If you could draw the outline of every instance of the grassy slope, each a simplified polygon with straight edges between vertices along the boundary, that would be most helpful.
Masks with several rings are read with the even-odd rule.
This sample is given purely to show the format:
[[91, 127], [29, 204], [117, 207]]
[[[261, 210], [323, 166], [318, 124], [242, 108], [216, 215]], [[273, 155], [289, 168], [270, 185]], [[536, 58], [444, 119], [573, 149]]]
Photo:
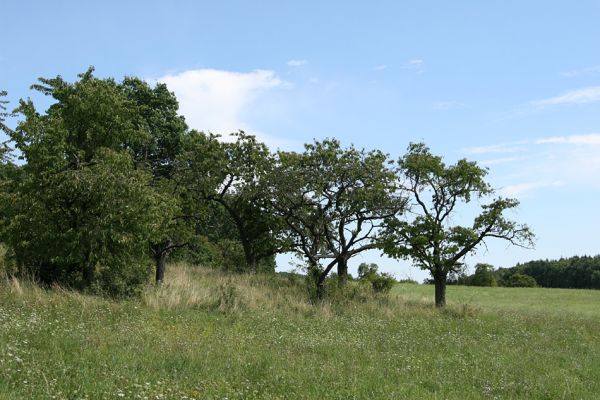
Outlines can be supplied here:
[[170, 270], [170, 284], [157, 291], [149, 288], [141, 300], [116, 303], [56, 289], [49, 292], [14, 282], [0, 283], [0, 399], [64, 398], [235, 399], [265, 398], [313, 399], [392, 398], [462, 399], [489, 398], [597, 398], [600, 387], [600, 291], [451, 287], [448, 294], [452, 304], [442, 312], [431, 308], [432, 286], [400, 285], [388, 300], [351, 301], [344, 305], [308, 305], [301, 288], [280, 280], [257, 277], [230, 277], [202, 270], [196, 272], [182, 267]]

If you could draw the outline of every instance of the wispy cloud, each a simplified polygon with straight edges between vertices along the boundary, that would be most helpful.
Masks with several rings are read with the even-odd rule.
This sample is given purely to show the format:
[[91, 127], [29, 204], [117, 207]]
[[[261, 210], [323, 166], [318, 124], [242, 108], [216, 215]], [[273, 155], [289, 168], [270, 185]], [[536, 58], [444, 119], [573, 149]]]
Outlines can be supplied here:
[[600, 133], [592, 133], [590, 134], [579, 135], [563, 136], [556, 136], [539, 139], [534, 143], [538, 144], [560, 144], [583, 145], [600, 145]]
[[500, 189], [501, 194], [507, 197], [522, 197], [527, 193], [539, 189], [553, 187], [558, 187], [563, 186], [563, 182], [559, 180], [539, 180], [512, 185], [506, 186]]
[[386, 69], [387, 67], [387, 65], [383, 64], [379, 65], [378, 65], [373, 68], [376, 71], [382, 71]]
[[414, 58], [416, 59], [411, 59], [406, 62], [401, 68], [413, 70], [418, 73], [420, 74], [424, 72], [424, 60]]
[[477, 160], [481, 165], [490, 167], [490, 172], [501, 185], [500, 194], [512, 197], [531, 196], [537, 190], [553, 187], [569, 186], [570, 190], [575, 187], [600, 188], [600, 133], [541, 137], [535, 140], [525, 140], [516, 142], [466, 148], [461, 151]]
[[567, 92], [561, 95], [531, 102], [531, 105], [538, 106], [547, 106], [569, 104], [582, 104], [596, 102], [600, 101], [600, 86], [592, 86]]
[[600, 65], [595, 65], [597, 66], [588, 67], [586, 68], [576, 69], [564, 72], [560, 75], [562, 75], [566, 77], [575, 77], [587, 75], [596, 75], [600, 74]]
[[290, 67], [294, 67], [294, 68], [303, 66], [309, 63], [308, 62], [308, 61], [304, 59], [292, 59], [287, 62], [287, 65]]
[[289, 83], [278, 77], [274, 71], [268, 70], [256, 70], [249, 72], [239, 72], [211, 69], [197, 69], [160, 77], [155, 80], [167, 84], [169, 90], [174, 91], [179, 101], [181, 114], [184, 115], [189, 126], [196, 129], [226, 135], [241, 129], [253, 134], [271, 146], [285, 146], [285, 141], [258, 131], [252, 127], [252, 120], [256, 117], [253, 113], [253, 107], [259, 99], [267, 95], [272, 91], [289, 87]]

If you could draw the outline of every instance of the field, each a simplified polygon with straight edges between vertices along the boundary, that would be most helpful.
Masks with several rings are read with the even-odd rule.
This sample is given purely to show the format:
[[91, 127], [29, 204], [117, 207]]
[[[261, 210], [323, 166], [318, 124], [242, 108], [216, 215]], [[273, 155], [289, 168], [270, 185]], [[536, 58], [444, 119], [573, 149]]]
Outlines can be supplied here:
[[388, 298], [358, 292], [337, 302], [313, 305], [308, 302], [302, 283], [279, 277], [253, 276], [231, 276], [203, 269], [172, 265], [163, 288], [148, 288], [140, 299], [116, 302], [60, 289], [43, 290], [28, 282], [5, 280], [0, 284], [0, 399], [422, 399], [595, 399], [600, 395], [600, 291], [539, 289], [448, 287], [449, 306], [443, 311], [432, 308], [433, 286], [399, 284]]

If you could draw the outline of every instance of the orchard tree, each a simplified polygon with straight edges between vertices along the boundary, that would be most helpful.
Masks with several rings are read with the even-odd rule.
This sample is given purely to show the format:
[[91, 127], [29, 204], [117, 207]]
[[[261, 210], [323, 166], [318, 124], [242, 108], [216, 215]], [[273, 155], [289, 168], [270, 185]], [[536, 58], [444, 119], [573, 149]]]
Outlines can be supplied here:
[[165, 84], [159, 83], [152, 87], [146, 82], [136, 77], [126, 77], [119, 86], [125, 97], [135, 105], [137, 118], [135, 124], [143, 135], [142, 140], [132, 142], [130, 146], [137, 167], [148, 171], [152, 177], [151, 185], [157, 196], [169, 210], [170, 218], [159, 216], [156, 222], [163, 224], [157, 229], [157, 234], [150, 245], [150, 249], [155, 265], [155, 278], [157, 285], [163, 281], [168, 257], [174, 250], [186, 246], [193, 240], [195, 215], [185, 197], [184, 189], [175, 183], [176, 161], [182, 151], [184, 138], [187, 133], [187, 126], [183, 117], [178, 114], [178, 102], [174, 94], [170, 92]]
[[256, 272], [260, 263], [272, 258], [276, 254], [282, 252], [286, 247], [282, 237], [283, 223], [271, 210], [267, 185], [273, 162], [273, 157], [266, 145], [257, 141], [255, 137], [241, 131], [232, 135], [233, 142], [224, 142], [216, 135], [193, 131], [187, 138], [184, 152], [179, 159], [181, 183], [189, 194], [199, 205], [208, 202], [218, 205], [225, 211], [236, 230], [237, 238], [242, 246], [246, 268], [249, 272]]
[[17, 111], [22, 120], [14, 131], [9, 134], [24, 161], [19, 181], [15, 181], [7, 192], [10, 218], [3, 236], [14, 252], [18, 263], [31, 269], [38, 278], [46, 282], [56, 281], [75, 287], [94, 288], [113, 295], [128, 294], [147, 279], [148, 244], [155, 240], [164, 218], [169, 218], [171, 206], [152, 189], [152, 174], [146, 169], [137, 167], [133, 149], [147, 141], [148, 132], [140, 126], [140, 117], [136, 103], [129, 99], [113, 79], [96, 79], [91, 68], [74, 83], [68, 83], [59, 76], [51, 79], [42, 79], [34, 88], [53, 98], [54, 102], [45, 113], [39, 113], [31, 100], [21, 101]]
[[388, 219], [402, 212], [406, 200], [397, 195], [397, 186], [394, 171], [388, 167], [388, 157], [379, 150], [367, 151], [353, 147], [343, 148], [338, 140], [326, 140], [305, 145], [305, 153], [279, 153], [279, 168], [273, 175], [274, 206], [287, 224], [291, 239], [297, 252], [307, 258], [310, 273], [315, 277], [319, 297], [323, 296], [323, 284], [330, 271], [336, 266], [339, 286], [344, 286], [348, 278], [348, 261], [356, 254], [381, 247], [380, 234]]
[[499, 197], [479, 206], [480, 212], [469, 226], [454, 225], [454, 217], [459, 206], [463, 203], [493, 197], [496, 193], [485, 180], [487, 170], [472, 162], [463, 159], [452, 165], [446, 165], [439, 156], [432, 155], [428, 147], [421, 143], [409, 145], [407, 154], [399, 159], [397, 172], [403, 190], [410, 197], [410, 212], [396, 217], [389, 225], [386, 235], [385, 253], [396, 258], [411, 259], [416, 266], [431, 273], [435, 286], [435, 303], [438, 308], [446, 304], [446, 282], [449, 273], [459, 271], [464, 257], [486, 243], [490, 239], [500, 239], [517, 246], [528, 248], [533, 247], [534, 235], [528, 227], [510, 220], [504, 215], [506, 211], [516, 208], [519, 204], [517, 200]]

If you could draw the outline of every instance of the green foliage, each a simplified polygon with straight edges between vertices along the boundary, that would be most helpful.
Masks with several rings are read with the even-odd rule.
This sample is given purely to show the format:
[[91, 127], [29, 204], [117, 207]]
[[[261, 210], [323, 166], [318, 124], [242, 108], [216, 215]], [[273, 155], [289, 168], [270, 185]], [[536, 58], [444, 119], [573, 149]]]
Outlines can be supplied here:
[[[180, 169], [178, 173], [191, 201], [200, 204], [212, 203], [218, 205], [227, 216], [227, 222], [235, 231], [235, 238], [242, 247], [244, 258], [243, 263], [235, 261], [238, 266], [245, 265], [246, 270], [256, 272], [262, 260], [268, 260], [286, 248], [281, 236], [283, 227], [282, 221], [270, 211], [270, 199], [267, 187], [273, 159], [266, 145], [257, 141], [255, 137], [241, 132], [231, 135], [235, 140], [231, 142], [220, 142], [216, 136], [194, 131], [188, 135], [184, 144], [184, 151], [179, 160]], [[234, 239], [228, 235], [225, 239]]]
[[511, 268], [503, 268], [497, 271], [500, 282], [507, 281], [514, 273], [526, 274], [532, 276], [540, 287], [565, 288], [600, 289], [600, 256], [575, 256], [568, 258], [562, 258], [558, 260], [536, 260], [517, 265]]
[[336, 266], [341, 285], [348, 279], [347, 267], [348, 260], [361, 252], [379, 247], [379, 234], [387, 219], [403, 209], [404, 199], [398, 196], [395, 175], [388, 165], [388, 156], [379, 150], [370, 151], [360, 150], [351, 146], [344, 149], [336, 139], [328, 139], [305, 145], [303, 154], [280, 152], [271, 187], [273, 192], [274, 207], [286, 223], [294, 249], [298, 255], [305, 257], [310, 268], [323, 264], [317, 284], [322, 284], [329, 273]]
[[445, 303], [445, 285], [449, 273], [461, 271], [463, 257], [473, 252], [490, 238], [499, 238], [515, 245], [527, 247], [533, 246], [533, 235], [529, 228], [507, 219], [503, 213], [518, 206], [518, 201], [514, 199], [497, 198], [486, 204], [482, 205], [480, 213], [474, 218], [471, 226], [453, 225], [452, 220], [458, 206], [462, 203], [468, 203], [473, 199], [482, 200], [496, 193], [485, 180], [487, 170], [472, 162], [463, 159], [452, 165], [446, 165], [439, 156], [432, 155], [429, 149], [423, 143], [409, 144], [408, 153], [398, 160], [398, 177], [402, 182], [403, 190], [409, 195], [411, 212], [392, 220], [388, 226], [386, 243], [384, 247], [385, 252], [392, 257], [412, 260], [414, 265], [430, 272], [436, 285], [436, 304], [442, 307]]
[[537, 285], [536, 280], [531, 276], [524, 274], [520, 274], [518, 273], [513, 275], [505, 282], [505, 286], [512, 287], [536, 287]]
[[[14, 116], [14, 113], [8, 111], [8, 107], [9, 101], [3, 99], [7, 96], [7, 92], [3, 90], [0, 90], [0, 132], [10, 133], [11, 129], [5, 124], [6, 119]], [[2, 143], [2, 146], [0, 148], [0, 161], [4, 161], [8, 149], [5, 143]]]
[[361, 263], [358, 268], [358, 279], [361, 280], [365, 280], [369, 281], [373, 278], [372, 277], [376, 275], [378, 271], [378, 265], [374, 263]]
[[375, 276], [370, 280], [372, 285], [373, 290], [378, 293], [389, 293], [394, 286], [396, 282], [395, 278], [391, 274], [387, 273], [380, 273]]
[[395, 278], [391, 274], [378, 272], [378, 265], [374, 263], [361, 263], [358, 268], [358, 277], [359, 281], [363, 282], [367, 282], [371, 284], [372, 289], [377, 293], [384, 293], [386, 294], [390, 292], [396, 282]]
[[20, 179], [12, 181], [4, 193], [9, 219], [2, 238], [13, 249], [17, 262], [45, 282], [58, 282], [75, 287], [92, 289], [116, 296], [132, 294], [135, 288], [146, 281], [148, 261], [148, 244], [156, 237], [163, 218], [168, 218], [172, 205], [168, 199], [158, 195], [151, 186], [152, 174], [137, 167], [131, 149], [147, 140], [147, 132], [139, 126], [140, 117], [136, 105], [127, 98], [112, 79], [101, 80], [94, 77], [90, 68], [76, 83], [67, 83], [62, 78], [40, 79], [41, 85], [33, 85], [38, 90], [53, 97], [55, 102], [45, 114], [40, 114], [31, 101], [21, 101], [18, 111], [23, 119], [11, 136], [26, 163], [22, 168]]
[[467, 279], [467, 284], [475, 286], [497, 286], [497, 282], [494, 273], [493, 266], [486, 264], [477, 264], [475, 267], [475, 273]]

